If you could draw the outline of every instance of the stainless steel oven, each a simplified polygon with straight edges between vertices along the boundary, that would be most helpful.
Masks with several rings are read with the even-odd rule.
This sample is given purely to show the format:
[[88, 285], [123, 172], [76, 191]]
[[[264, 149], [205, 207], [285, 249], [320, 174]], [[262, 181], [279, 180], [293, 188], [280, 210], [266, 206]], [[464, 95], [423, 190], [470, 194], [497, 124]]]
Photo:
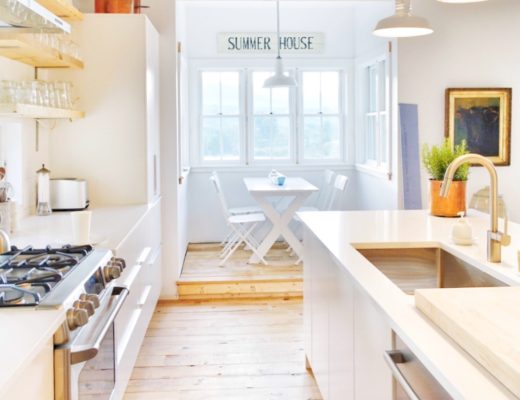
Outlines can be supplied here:
[[[101, 298], [95, 314], [77, 334], [63, 345], [55, 346], [54, 356], [55, 382], [55, 400], [85, 400], [89, 399], [104, 400], [109, 400], [115, 387], [116, 367], [116, 344], [114, 340], [114, 321], [128, 294], [128, 289], [121, 287], [107, 287], [108, 294]], [[54, 342], [60, 341], [58, 336]], [[57, 336], [63, 334], [58, 331]]]

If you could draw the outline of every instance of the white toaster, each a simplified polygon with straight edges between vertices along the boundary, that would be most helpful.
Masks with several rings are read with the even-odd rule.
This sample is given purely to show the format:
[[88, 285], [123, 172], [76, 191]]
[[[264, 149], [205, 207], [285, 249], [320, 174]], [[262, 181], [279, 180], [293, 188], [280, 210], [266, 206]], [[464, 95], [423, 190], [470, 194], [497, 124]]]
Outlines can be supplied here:
[[69, 178], [50, 179], [50, 200], [52, 211], [72, 211], [85, 209], [89, 206], [87, 181], [81, 179]]

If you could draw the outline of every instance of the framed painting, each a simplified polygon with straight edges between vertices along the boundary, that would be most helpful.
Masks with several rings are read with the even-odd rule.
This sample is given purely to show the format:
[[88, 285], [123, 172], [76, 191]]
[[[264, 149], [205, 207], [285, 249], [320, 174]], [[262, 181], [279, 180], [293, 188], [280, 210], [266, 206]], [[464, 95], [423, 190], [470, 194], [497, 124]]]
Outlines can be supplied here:
[[505, 166], [510, 165], [511, 108], [512, 98], [512, 88], [447, 88], [446, 92], [445, 109], [445, 134], [450, 140], [453, 146], [465, 140], [469, 151], [487, 157], [497, 166]]

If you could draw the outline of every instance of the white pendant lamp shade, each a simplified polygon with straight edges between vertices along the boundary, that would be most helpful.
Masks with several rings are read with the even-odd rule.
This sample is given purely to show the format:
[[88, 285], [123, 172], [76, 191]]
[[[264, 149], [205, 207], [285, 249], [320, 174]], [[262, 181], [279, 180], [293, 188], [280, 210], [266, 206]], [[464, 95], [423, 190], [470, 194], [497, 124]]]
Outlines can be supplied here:
[[374, 35], [382, 37], [394, 38], [423, 36], [433, 33], [433, 30], [426, 19], [412, 15], [410, 0], [396, 0], [396, 11], [394, 15], [379, 21], [373, 32]]
[[267, 79], [265, 81], [263, 87], [266, 88], [295, 87], [297, 86], [296, 80], [292, 77], [284, 73], [283, 62], [280, 53], [280, 33], [279, 0], [276, 1], [277, 31], [277, 55], [275, 67], [275, 74]]
[[288, 75], [284, 74], [283, 62], [281, 57], [279, 55], [276, 59], [275, 70], [275, 74], [267, 79], [265, 81], [263, 87], [266, 88], [292, 87], [296, 87], [296, 82], [294, 78]]

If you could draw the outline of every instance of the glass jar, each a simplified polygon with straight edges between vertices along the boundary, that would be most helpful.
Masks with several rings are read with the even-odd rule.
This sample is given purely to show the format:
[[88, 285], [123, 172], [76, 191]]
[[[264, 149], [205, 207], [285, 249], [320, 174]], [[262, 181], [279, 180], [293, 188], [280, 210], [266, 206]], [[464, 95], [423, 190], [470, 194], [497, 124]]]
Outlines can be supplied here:
[[42, 168], [37, 171], [37, 215], [42, 216], [46, 216], [51, 214], [52, 212], [50, 204], [50, 170], [46, 169], [44, 164], [42, 164]]

